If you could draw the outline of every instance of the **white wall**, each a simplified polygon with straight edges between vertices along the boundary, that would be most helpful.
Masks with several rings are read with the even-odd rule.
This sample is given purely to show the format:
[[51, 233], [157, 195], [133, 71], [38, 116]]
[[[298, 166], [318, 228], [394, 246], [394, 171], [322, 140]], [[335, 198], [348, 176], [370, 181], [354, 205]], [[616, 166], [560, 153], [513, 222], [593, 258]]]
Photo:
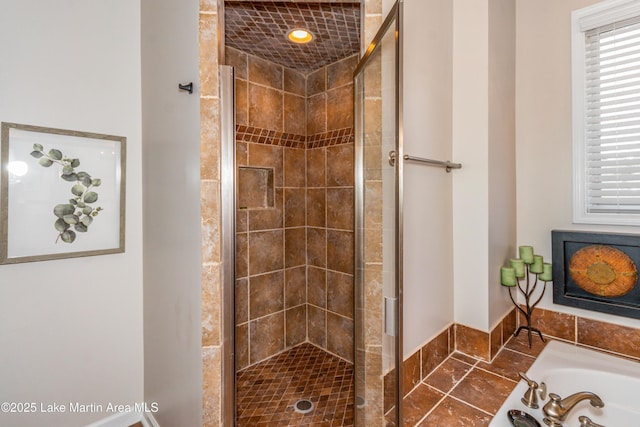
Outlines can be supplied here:
[[516, 228], [515, 133], [515, 4], [512, 0], [489, 0], [489, 116], [489, 213], [488, 272], [488, 326], [491, 331], [496, 325], [513, 307], [505, 289], [500, 284], [499, 268], [516, 255]]
[[514, 145], [515, 141], [514, 89], [515, 47], [515, 7], [511, 0], [454, 0], [453, 86], [453, 151], [455, 161], [463, 163], [463, 168], [455, 173], [453, 188], [454, 224], [454, 260], [455, 322], [489, 332], [510, 308], [508, 297], [500, 285], [499, 269], [514, 253], [516, 232], [515, 165]]
[[[31, 0], [4, 0], [0, 20], [0, 51], [3, 57], [0, 73], [0, 121], [20, 123], [116, 135], [127, 137], [126, 253], [120, 254], [0, 266], [0, 401], [68, 404], [71, 402], [105, 404], [110, 403], [132, 404], [143, 400], [142, 257], [142, 222], [140, 28], [140, 6], [138, 1], [124, 0], [61, 0], [54, 2]], [[0, 426], [81, 426], [112, 414], [67, 412], [62, 414], [0, 415]]]
[[[202, 421], [201, 290], [200, 189], [200, 123], [198, 84], [199, 79], [198, 0], [142, 0], [142, 88], [144, 175], [144, 312], [145, 344], [144, 383], [145, 397], [148, 402], [158, 402], [160, 412], [154, 416], [162, 426], [198, 426]], [[178, 83], [195, 82], [195, 90], [192, 95], [178, 90]]]
[[[404, 166], [404, 298], [404, 357], [410, 355], [453, 322], [452, 209], [452, 176], [459, 171], [447, 174], [444, 169], [406, 162]], [[451, 161], [452, 103], [452, 3], [435, 0], [406, 0], [404, 7], [404, 101], [403, 105], [404, 121], [404, 153], [420, 157]]]
[[[517, 45], [516, 80], [517, 101], [516, 106], [517, 169], [518, 245], [533, 245], [536, 252], [551, 260], [551, 229], [633, 233], [640, 233], [640, 228], [631, 226], [623, 227], [576, 225], [572, 224], [572, 147], [570, 11], [594, 4], [595, 0], [533, 1], [517, 0]], [[550, 285], [545, 297], [539, 306], [618, 324], [640, 327], [640, 320], [607, 315], [553, 304]]]
[[489, 118], [488, 89], [489, 69], [488, 4], [486, 0], [455, 0], [453, 4], [454, 12], [453, 73], [453, 161], [462, 163], [462, 169], [455, 172], [453, 179], [453, 218], [455, 302], [455, 321], [482, 330], [488, 331], [488, 297], [487, 293], [488, 263], [489, 191], [488, 169], [489, 165]]

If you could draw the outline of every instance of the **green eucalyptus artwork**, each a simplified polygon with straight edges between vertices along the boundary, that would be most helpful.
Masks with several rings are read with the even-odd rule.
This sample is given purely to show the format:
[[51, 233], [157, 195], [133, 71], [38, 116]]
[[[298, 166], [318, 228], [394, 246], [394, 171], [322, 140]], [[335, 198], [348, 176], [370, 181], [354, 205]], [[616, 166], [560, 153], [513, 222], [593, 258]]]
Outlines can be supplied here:
[[0, 265], [121, 253], [125, 251], [126, 187], [126, 137], [98, 133], [14, 123], [0, 122]]
[[43, 167], [49, 168], [53, 165], [60, 165], [61, 169], [60, 178], [73, 184], [70, 190], [72, 197], [65, 203], [61, 203], [54, 206], [53, 211], [55, 218], [54, 227], [57, 233], [56, 243], [60, 240], [66, 243], [73, 243], [76, 238], [76, 232], [83, 233], [87, 232], [94, 219], [104, 208], [94, 205], [98, 200], [98, 193], [93, 190], [101, 185], [101, 179], [92, 177], [88, 172], [75, 170], [80, 166], [80, 159], [67, 157], [58, 149], [52, 148], [46, 152], [42, 144], [33, 144], [33, 150], [30, 154], [33, 158], [38, 159], [38, 163]]

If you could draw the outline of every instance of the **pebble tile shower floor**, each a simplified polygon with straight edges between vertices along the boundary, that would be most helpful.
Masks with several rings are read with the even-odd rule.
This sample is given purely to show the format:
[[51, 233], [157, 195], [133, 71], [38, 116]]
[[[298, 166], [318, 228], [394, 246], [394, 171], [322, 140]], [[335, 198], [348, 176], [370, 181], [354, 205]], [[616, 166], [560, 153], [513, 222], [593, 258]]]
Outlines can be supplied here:
[[[348, 427], [354, 425], [353, 407], [354, 393], [353, 365], [310, 344], [304, 343], [271, 358], [238, 372], [236, 384], [237, 390], [237, 427], [276, 426]], [[310, 414], [302, 414], [294, 411], [294, 404], [301, 399], [307, 399], [313, 402], [315, 408]]]

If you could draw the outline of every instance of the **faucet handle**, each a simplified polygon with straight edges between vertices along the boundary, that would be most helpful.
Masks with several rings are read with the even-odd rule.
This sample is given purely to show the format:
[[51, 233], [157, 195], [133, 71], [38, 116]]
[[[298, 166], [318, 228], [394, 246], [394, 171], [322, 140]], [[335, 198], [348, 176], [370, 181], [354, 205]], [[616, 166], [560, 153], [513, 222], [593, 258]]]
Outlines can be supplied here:
[[547, 388], [545, 383], [543, 382], [541, 382], [537, 390], [538, 392], [539, 397], [544, 401], [546, 399], [547, 395]]
[[529, 384], [530, 383], [535, 382], [529, 378], [528, 378], [524, 372], [519, 372], [518, 374], [520, 377], [522, 379]]
[[519, 376], [526, 382], [529, 388], [528, 389], [521, 400], [522, 403], [531, 408], [535, 409], [539, 408], [538, 401], [538, 395], [543, 401], [546, 397], [546, 384], [543, 382], [539, 384], [527, 377], [525, 373], [519, 371]]
[[586, 416], [581, 416], [577, 419], [580, 423], [580, 427], [605, 427], [605, 426], [595, 423], [588, 417]]
[[550, 401], [547, 403], [552, 403], [560, 404], [562, 399], [558, 394], [554, 393], [549, 393], [549, 395]]

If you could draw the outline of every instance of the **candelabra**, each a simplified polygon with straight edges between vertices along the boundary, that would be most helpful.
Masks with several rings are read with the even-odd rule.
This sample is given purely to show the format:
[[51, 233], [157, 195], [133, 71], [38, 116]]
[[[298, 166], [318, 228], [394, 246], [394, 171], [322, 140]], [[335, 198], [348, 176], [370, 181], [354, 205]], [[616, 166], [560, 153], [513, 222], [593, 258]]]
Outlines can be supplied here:
[[[552, 280], [552, 264], [544, 262], [543, 257], [539, 255], [534, 255], [533, 246], [519, 246], [519, 253], [520, 258], [510, 259], [510, 267], [501, 267], [501, 284], [508, 288], [510, 299], [518, 310], [522, 313], [526, 320], [526, 326], [520, 326], [513, 336], [518, 336], [522, 330], [526, 330], [528, 334], [528, 340], [530, 349], [532, 345], [532, 334], [537, 333], [542, 341], [545, 341], [540, 330], [532, 326], [531, 321], [533, 311], [544, 295], [547, 283]], [[523, 294], [525, 302], [525, 308], [518, 304], [511, 289], [516, 288]], [[538, 287], [539, 281], [544, 282], [541, 292], [533, 304], [531, 302], [532, 298]], [[531, 275], [535, 276], [532, 281]], [[524, 280], [524, 285], [520, 283]]]

